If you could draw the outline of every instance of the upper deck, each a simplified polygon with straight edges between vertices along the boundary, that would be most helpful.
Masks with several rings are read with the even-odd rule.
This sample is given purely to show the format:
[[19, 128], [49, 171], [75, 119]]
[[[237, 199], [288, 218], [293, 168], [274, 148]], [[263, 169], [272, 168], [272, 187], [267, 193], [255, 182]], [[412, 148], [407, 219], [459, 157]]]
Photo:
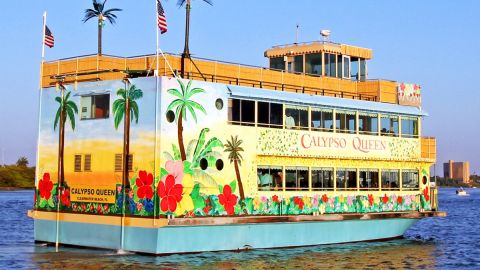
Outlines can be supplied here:
[[[266, 51], [264, 55], [270, 59], [270, 68], [246, 65], [199, 58], [186, 59], [185, 70], [185, 78], [235, 85], [254, 87], [275, 90], [372, 101], [399, 104], [398, 84], [394, 81], [386, 80], [372, 80], [367, 78], [367, 66], [366, 61], [372, 58], [372, 51], [368, 49], [340, 44], [320, 42], [278, 46]], [[159, 75], [173, 76], [171, 69], [175, 72], [179, 71], [181, 66], [181, 59], [178, 55], [166, 54], [165, 58], [152, 55], [129, 57], [121, 57], [105, 55], [90, 55], [45, 62], [43, 68], [42, 87], [48, 87], [56, 84], [54, 76], [65, 76], [65, 83], [69, 83], [100, 80], [120, 79], [124, 77], [120, 70], [137, 70], [142, 71], [139, 76], [153, 76], [157, 67]]]

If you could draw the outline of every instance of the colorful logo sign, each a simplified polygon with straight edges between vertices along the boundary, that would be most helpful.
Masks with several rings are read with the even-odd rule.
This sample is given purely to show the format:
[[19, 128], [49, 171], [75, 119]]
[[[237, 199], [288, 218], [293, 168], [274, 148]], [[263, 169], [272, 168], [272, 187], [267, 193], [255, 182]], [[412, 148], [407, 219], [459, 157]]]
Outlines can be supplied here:
[[419, 107], [421, 106], [421, 88], [418, 84], [414, 84], [400, 83], [397, 88], [399, 104], [402, 105], [416, 106]]
[[115, 186], [111, 187], [112, 186], [96, 186], [76, 185], [72, 185], [70, 188], [71, 201], [76, 202], [82, 202], [105, 203], [115, 203], [116, 190]]

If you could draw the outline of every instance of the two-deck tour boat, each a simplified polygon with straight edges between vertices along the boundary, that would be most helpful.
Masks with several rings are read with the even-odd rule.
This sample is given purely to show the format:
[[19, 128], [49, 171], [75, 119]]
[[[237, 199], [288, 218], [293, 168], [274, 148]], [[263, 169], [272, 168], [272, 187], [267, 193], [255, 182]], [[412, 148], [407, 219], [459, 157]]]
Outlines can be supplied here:
[[104, 55], [84, 56], [45, 62], [43, 66], [39, 130], [38, 163], [34, 209], [28, 213], [35, 221], [35, 241], [155, 254], [285, 247], [340, 243], [397, 238], [421, 218], [446, 215], [437, 210], [437, 191], [428, 174], [436, 156], [435, 138], [421, 136], [421, 125], [426, 113], [421, 107], [420, 85], [367, 78], [367, 63], [373, 57], [371, 49], [324, 41], [275, 46], [265, 52], [270, 68], [250, 66], [197, 58], [185, 59], [183, 79], [176, 71], [182, 66], [180, 57], [168, 53], [163, 57], [152, 55], [125, 58]]

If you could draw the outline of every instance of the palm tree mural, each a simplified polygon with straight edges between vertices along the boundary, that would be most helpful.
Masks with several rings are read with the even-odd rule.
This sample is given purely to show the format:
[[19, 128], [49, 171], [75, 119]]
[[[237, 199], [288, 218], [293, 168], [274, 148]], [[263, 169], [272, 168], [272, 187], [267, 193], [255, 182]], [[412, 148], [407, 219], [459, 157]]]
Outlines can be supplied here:
[[[191, 4], [191, 0], [179, 0], [177, 4], [177, 5], [181, 7], [184, 5], [186, 6], [186, 18], [185, 35], [185, 39], [184, 50], [181, 57], [182, 57], [181, 62], [181, 77], [184, 78], [185, 66], [185, 58], [190, 58], [189, 45], [189, 34], [190, 16]], [[210, 5], [214, 5], [213, 4], [211, 0], [202, 0]]]
[[71, 94], [70, 91], [65, 94], [65, 87], [61, 84], [59, 85], [60, 91], [60, 96], [55, 97], [55, 101], [59, 103], [54, 122], [54, 131], [59, 125], [59, 138], [58, 161], [58, 182], [59, 186], [63, 185], [64, 181], [64, 142], [66, 121], [67, 117], [73, 130], [75, 129], [75, 114], [78, 114], [78, 109], [75, 103], [69, 99]]
[[128, 79], [124, 79], [125, 87], [117, 90], [118, 99], [114, 101], [113, 105], [114, 123], [115, 129], [118, 129], [119, 125], [123, 118], [125, 118], [124, 123], [123, 150], [123, 159], [122, 184], [125, 188], [129, 188], [128, 173], [128, 160], [129, 152], [130, 130], [130, 123], [135, 120], [135, 123], [138, 123], [139, 109], [138, 105], [136, 101], [137, 100], [143, 97], [143, 91], [139, 89], [134, 85], [129, 83]]
[[85, 9], [85, 16], [83, 20], [84, 23], [88, 21], [93, 18], [98, 18], [98, 55], [102, 55], [102, 29], [105, 24], [104, 20], [108, 20], [111, 24], [115, 24], [117, 17], [116, 12], [122, 11], [122, 9], [116, 8], [109, 9], [105, 10], [105, 5], [108, 0], [102, 2], [96, 0], [91, 1], [93, 5], [93, 9]]
[[229, 159], [231, 163], [233, 162], [234, 164], [237, 181], [241, 200], [244, 201], [245, 198], [243, 186], [241, 179], [239, 168], [240, 165], [241, 167], [241, 162], [243, 158], [240, 152], [243, 152], [244, 150], [241, 146], [242, 142], [244, 141], [238, 139], [238, 136], [233, 137], [231, 135], [231, 139], [226, 141], [228, 142], [224, 145], [225, 147], [224, 153], [225, 152], [229, 153], [228, 159]]
[[172, 88], [167, 90], [167, 92], [177, 97], [178, 98], [171, 102], [166, 111], [175, 110], [176, 111], [175, 115], [177, 124], [177, 134], [180, 154], [182, 161], [186, 161], [186, 154], [184, 145], [183, 140], [183, 121], [187, 119], [187, 110], [197, 123], [197, 118], [195, 110], [202, 111], [205, 115], [206, 113], [205, 109], [198, 103], [190, 99], [194, 95], [200, 93], [204, 93], [206, 90], [199, 88], [195, 88], [191, 89], [192, 80], [188, 82], [187, 87], [181, 80], [177, 80], [181, 88], [180, 90]]

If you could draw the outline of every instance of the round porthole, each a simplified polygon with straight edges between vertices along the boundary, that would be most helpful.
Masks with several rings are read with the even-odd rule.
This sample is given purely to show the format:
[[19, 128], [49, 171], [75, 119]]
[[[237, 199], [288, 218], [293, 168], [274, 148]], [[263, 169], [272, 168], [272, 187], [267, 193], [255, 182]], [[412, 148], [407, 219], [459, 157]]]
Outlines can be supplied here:
[[426, 185], [427, 183], [427, 177], [425, 176], [423, 176], [422, 181], [423, 185]]
[[208, 161], [204, 158], [203, 157], [200, 161], [200, 167], [202, 170], [206, 170], [208, 167]]
[[175, 114], [172, 110], [168, 110], [170, 111], [167, 111], [166, 116], [167, 121], [170, 123], [172, 123], [175, 119]]
[[219, 98], [217, 100], [216, 98], [215, 105], [218, 110], [222, 110], [224, 103], [223, 105], [223, 100]]
[[224, 165], [223, 161], [220, 159], [217, 160], [215, 165], [216, 165], [217, 170], [221, 171], [223, 169]]

